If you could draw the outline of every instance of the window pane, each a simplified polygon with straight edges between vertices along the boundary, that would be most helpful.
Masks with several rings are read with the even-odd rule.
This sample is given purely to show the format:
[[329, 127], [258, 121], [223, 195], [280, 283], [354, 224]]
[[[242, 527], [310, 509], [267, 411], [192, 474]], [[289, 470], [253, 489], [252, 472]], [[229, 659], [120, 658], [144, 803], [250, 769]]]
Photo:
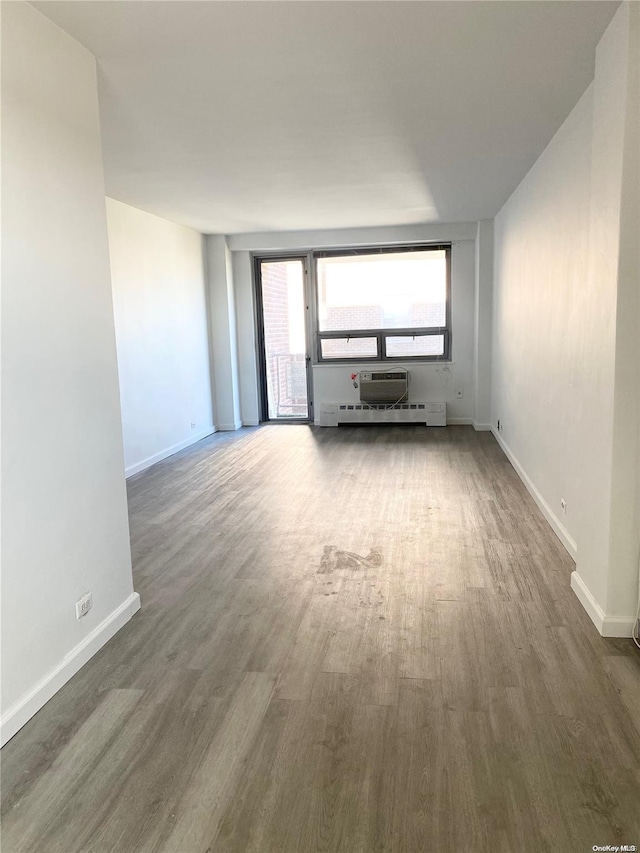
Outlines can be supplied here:
[[321, 339], [321, 348], [322, 358], [332, 359], [378, 357], [378, 345], [377, 338], [373, 337], [357, 337], [346, 338], [341, 338]]
[[328, 257], [317, 259], [319, 331], [444, 327], [446, 321], [446, 250], [426, 250], [383, 254]]
[[387, 336], [385, 339], [385, 351], [387, 357], [433, 356], [444, 356], [444, 335], [420, 335], [415, 337], [409, 336]]

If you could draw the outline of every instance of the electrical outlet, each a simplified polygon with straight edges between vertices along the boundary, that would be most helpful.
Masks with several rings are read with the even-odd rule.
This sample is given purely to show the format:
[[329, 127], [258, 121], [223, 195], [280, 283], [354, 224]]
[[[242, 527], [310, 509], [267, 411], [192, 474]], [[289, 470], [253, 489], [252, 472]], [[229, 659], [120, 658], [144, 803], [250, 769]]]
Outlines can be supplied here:
[[567, 508], [567, 503], [565, 499], [561, 497], [560, 503], [562, 511], [562, 512], [566, 514]]
[[461, 389], [457, 389], [455, 393], [456, 398], [463, 398], [463, 390]]
[[196, 425], [196, 423], [191, 422], [191, 429], [195, 429]]
[[84, 616], [87, 614], [92, 607], [92, 595], [90, 591], [84, 595], [76, 602], [75, 606], [76, 616], [76, 620], [80, 620]]

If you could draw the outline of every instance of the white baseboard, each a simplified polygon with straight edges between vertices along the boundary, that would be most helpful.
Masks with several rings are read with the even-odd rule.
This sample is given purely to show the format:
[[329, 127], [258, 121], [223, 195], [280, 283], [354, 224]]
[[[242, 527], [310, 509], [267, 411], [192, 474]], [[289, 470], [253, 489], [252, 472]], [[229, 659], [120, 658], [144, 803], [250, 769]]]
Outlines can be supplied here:
[[[467, 417], [463, 418], [451, 418], [447, 417], [447, 425], [472, 425], [472, 419]], [[322, 426], [318, 414], [314, 419], [314, 426]], [[491, 429], [490, 424], [486, 429]], [[249, 425], [246, 421], [243, 425]]]
[[577, 561], [577, 544], [564, 527], [513, 454], [498, 432], [492, 427], [491, 431], [505, 454], [546, 519], [573, 560]]
[[574, 570], [571, 574], [571, 578], [570, 585], [585, 610], [598, 630], [601, 634], [605, 618], [605, 614], [594, 598], [577, 571]]
[[634, 617], [608, 617], [598, 604], [577, 571], [573, 571], [571, 575], [571, 587], [600, 634], [605, 637], [631, 638], [634, 621]]
[[472, 423], [473, 423], [474, 430], [479, 431], [492, 431], [492, 426], [489, 422], [489, 424], [476, 423], [474, 420]]
[[260, 425], [260, 421], [259, 420], [249, 419], [243, 419], [242, 422], [242, 426], [249, 427], [259, 426]]
[[232, 423], [220, 423], [217, 428], [220, 431], [235, 431], [241, 428], [243, 424], [241, 421], [236, 421]]
[[614, 617], [605, 616], [602, 627], [600, 631], [603, 637], [620, 638], [632, 638], [633, 634], [634, 618]]
[[134, 592], [64, 657], [62, 661], [50, 672], [28, 693], [8, 710], [3, 716], [0, 722], [0, 742], [2, 746], [12, 737], [45, 705], [62, 686], [74, 676], [89, 659], [98, 652], [100, 648], [120, 630], [140, 608], [140, 595]]
[[142, 471], [197, 442], [210, 435], [216, 432], [216, 426], [210, 426], [194, 434], [182, 441], [130, 466], [125, 469], [125, 477], [128, 478]]

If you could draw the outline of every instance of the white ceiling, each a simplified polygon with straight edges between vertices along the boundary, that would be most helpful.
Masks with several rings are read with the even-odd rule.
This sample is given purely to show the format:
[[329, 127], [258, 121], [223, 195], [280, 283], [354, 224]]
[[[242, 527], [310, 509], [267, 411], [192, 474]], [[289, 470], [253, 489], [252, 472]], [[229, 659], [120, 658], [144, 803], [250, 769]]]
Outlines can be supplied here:
[[37, 2], [33, 4], [97, 56], [107, 192], [111, 197], [204, 232], [227, 233], [466, 221], [493, 216], [521, 180], [593, 78], [595, 46], [617, 7], [618, 2], [406, 2], [399, 0], [372, 2], [208, 2], [112, 2], [73, 0], [69, 2]]

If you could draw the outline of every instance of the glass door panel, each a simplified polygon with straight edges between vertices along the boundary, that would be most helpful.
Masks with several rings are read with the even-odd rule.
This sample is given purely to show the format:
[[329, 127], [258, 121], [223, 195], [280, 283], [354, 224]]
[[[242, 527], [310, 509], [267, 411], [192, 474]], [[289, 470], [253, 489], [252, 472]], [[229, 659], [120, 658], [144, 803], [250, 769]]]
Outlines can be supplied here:
[[305, 281], [304, 262], [300, 259], [285, 259], [287, 260], [260, 261], [261, 298], [264, 336], [264, 356], [267, 416], [269, 420], [305, 420], [309, 418], [307, 363]]

